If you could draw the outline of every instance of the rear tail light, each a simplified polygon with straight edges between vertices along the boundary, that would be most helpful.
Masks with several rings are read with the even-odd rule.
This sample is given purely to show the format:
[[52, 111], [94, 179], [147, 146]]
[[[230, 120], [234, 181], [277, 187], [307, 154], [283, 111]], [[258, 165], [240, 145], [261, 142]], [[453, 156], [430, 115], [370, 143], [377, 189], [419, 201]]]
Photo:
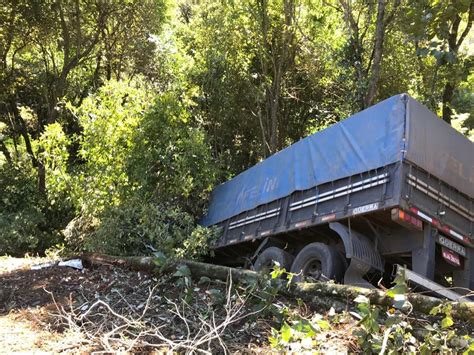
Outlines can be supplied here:
[[392, 220], [402, 225], [418, 230], [423, 230], [423, 221], [411, 215], [400, 209], [396, 208], [394, 208], [391, 212], [391, 216]]

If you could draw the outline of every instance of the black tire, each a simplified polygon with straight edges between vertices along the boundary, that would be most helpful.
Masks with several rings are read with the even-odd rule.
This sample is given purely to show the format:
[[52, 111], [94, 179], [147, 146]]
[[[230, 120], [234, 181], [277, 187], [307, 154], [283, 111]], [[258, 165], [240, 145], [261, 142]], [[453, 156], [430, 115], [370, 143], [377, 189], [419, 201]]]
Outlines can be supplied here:
[[270, 247], [266, 249], [258, 256], [253, 268], [256, 272], [269, 272], [273, 269], [274, 262], [278, 262], [281, 268], [289, 271], [292, 265], [294, 257], [287, 252], [277, 247]]
[[307, 245], [298, 253], [294, 261], [290, 272], [296, 275], [292, 278], [294, 282], [315, 281], [323, 281], [334, 280], [340, 283], [343, 279], [345, 270], [345, 266], [341, 257], [336, 249], [325, 244], [316, 242]]

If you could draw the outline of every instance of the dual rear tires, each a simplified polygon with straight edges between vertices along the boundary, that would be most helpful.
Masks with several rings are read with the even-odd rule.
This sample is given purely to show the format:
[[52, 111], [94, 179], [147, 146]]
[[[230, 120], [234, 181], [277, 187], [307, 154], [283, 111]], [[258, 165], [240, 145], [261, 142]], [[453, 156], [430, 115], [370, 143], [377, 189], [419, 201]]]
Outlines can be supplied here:
[[254, 265], [254, 270], [261, 272], [269, 272], [272, 268], [276, 260], [280, 266], [280, 268], [284, 268], [294, 274], [293, 281], [298, 282], [309, 282], [334, 280], [338, 282], [342, 281], [346, 267], [344, 259], [335, 248], [322, 243], [315, 242], [307, 245], [294, 257], [287, 252], [277, 247], [270, 247], [264, 250], [258, 257]]
[[254, 265], [254, 270], [260, 272], [268, 273], [274, 268], [275, 262], [278, 263], [279, 267], [288, 271], [290, 270], [293, 262], [294, 258], [291, 254], [277, 247], [269, 247], [262, 252], [258, 257]]

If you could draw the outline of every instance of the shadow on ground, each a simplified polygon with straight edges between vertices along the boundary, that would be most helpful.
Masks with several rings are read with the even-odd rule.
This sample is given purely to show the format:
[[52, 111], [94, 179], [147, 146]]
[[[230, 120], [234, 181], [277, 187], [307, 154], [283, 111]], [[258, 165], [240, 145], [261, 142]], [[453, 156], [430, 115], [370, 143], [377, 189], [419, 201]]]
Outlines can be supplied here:
[[7, 273], [0, 274], [0, 315], [6, 314], [13, 310], [17, 310], [35, 307], [41, 307], [56, 308], [56, 304], [60, 306], [67, 307], [70, 302], [78, 303], [96, 298], [96, 295], [104, 293], [115, 284], [120, 284], [120, 290], [124, 296], [133, 291], [145, 275], [114, 269], [106, 265], [98, 267], [79, 270], [67, 267], [59, 267], [58, 265], [38, 270], [24, 269], [11, 271]]

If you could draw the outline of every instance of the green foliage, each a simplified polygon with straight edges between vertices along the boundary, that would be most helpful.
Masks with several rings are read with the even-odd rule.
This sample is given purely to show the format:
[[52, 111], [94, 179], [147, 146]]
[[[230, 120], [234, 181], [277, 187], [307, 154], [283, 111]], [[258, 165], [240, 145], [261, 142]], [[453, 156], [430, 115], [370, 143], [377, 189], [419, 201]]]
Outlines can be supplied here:
[[[160, 81], [152, 70], [155, 58], [155, 44], [147, 39], [151, 33], [159, 32], [165, 19], [166, 4], [163, 0], [135, 1], [90, 2], [86, 0], [74, 1], [65, 0], [57, 1], [46, 0], [32, 1], [20, 0], [5, 2], [0, 9], [0, 122], [0, 170], [21, 160], [32, 177], [42, 198], [36, 209], [43, 211], [45, 229], [49, 235], [46, 239], [58, 237], [58, 232], [72, 218], [71, 213], [73, 205], [77, 208], [76, 212], [99, 210], [109, 203], [106, 193], [104, 205], [101, 198], [90, 191], [83, 192], [84, 184], [88, 189], [92, 185], [77, 176], [76, 171], [81, 169], [82, 158], [78, 151], [83, 132], [76, 116], [66, 109], [66, 101], [77, 108], [87, 96], [112, 78], [124, 78], [130, 73], [134, 76], [141, 72], [150, 83]], [[34, 237], [40, 242], [35, 245], [42, 251], [51, 243], [43, 242], [44, 236], [39, 233]], [[103, 183], [95, 192], [103, 192], [107, 183]], [[23, 244], [26, 251], [31, 250], [32, 243]], [[103, 174], [95, 184], [100, 185], [105, 179]], [[11, 180], [6, 185], [10, 186], [16, 180]], [[117, 177], [112, 175], [111, 180], [117, 181]], [[31, 224], [36, 225], [36, 219], [32, 219]], [[92, 199], [82, 199], [86, 195]], [[32, 167], [36, 173], [29, 172]], [[24, 196], [25, 201], [31, 198]]]
[[186, 265], [179, 265], [176, 270], [176, 271], [173, 275], [173, 276], [178, 278], [178, 283], [177, 281], [178, 286], [181, 286], [185, 288], [187, 292], [185, 293], [189, 295], [191, 291], [190, 287], [192, 282], [191, 277], [191, 273], [189, 267]]
[[43, 210], [46, 205], [44, 198], [38, 193], [36, 185], [34, 172], [26, 166], [18, 164], [13, 166], [6, 166], [0, 169], [0, 184], [2, 191], [0, 198], [0, 254], [21, 255], [26, 251], [32, 251], [36, 250], [42, 238], [46, 238], [45, 227], [46, 218]]
[[411, 304], [405, 299], [408, 291], [403, 270], [396, 277], [394, 287], [387, 291], [387, 295], [394, 298], [393, 308], [386, 310], [380, 306], [371, 305], [369, 299], [364, 296], [359, 296], [354, 300], [357, 304], [359, 327], [353, 331], [362, 350], [367, 353], [377, 352], [382, 353], [413, 353], [430, 354], [434, 352], [447, 353], [453, 352], [457, 353], [462, 352], [468, 353], [474, 341], [469, 335], [460, 336], [452, 329], [454, 322], [452, 315], [452, 304], [448, 302], [435, 307], [430, 312], [431, 316], [443, 316], [439, 322], [424, 324], [424, 329], [420, 333], [420, 327], [413, 321], [415, 317], [410, 317]]
[[127, 160], [127, 168], [130, 173], [130, 179], [145, 197], [157, 201], [162, 205], [177, 206], [196, 217], [201, 213], [208, 196], [216, 180], [218, 172], [215, 162], [210, 152], [210, 148], [202, 131], [192, 126], [189, 121], [189, 115], [177, 98], [170, 94], [159, 96], [153, 107], [144, 118], [138, 128], [134, 141], [134, 147]]
[[470, 1], [460, 1], [454, 2], [430, 0], [415, 1], [406, 8], [406, 14], [401, 22], [401, 27], [415, 45], [417, 59], [422, 81], [416, 89], [422, 100], [433, 110], [439, 109], [439, 103], [442, 103], [443, 115], [448, 108], [451, 114], [464, 112], [471, 104], [466, 101], [467, 106], [459, 105], [461, 96], [465, 96], [463, 88], [473, 67], [473, 53], [470, 49], [471, 44], [470, 27], [473, 21], [472, 12], [472, 5]]
[[409, 290], [408, 288], [407, 281], [404, 268], [399, 268], [395, 277], [393, 281], [394, 286], [385, 292], [388, 296], [395, 299], [395, 307], [398, 309], [402, 309], [404, 305], [405, 297]]
[[84, 247], [88, 250], [99, 251], [121, 255], [147, 252], [146, 245], [154, 246], [169, 256], [195, 258], [206, 254], [216, 232], [196, 225], [196, 220], [201, 216], [207, 196], [215, 181], [217, 173], [204, 133], [189, 124], [187, 112], [173, 95], [169, 94], [156, 97], [139, 82], [127, 83], [111, 81], [102, 87], [97, 94], [87, 98], [79, 108], [73, 109], [83, 128], [79, 153], [84, 162], [78, 171], [73, 175], [74, 187], [73, 193], [77, 211], [83, 216], [75, 220], [67, 231], [68, 240], [82, 236], [76, 248]]
[[0, 213], [0, 254], [8, 254], [21, 255], [27, 252], [43, 252], [51, 246], [61, 241], [60, 231], [71, 217], [71, 204], [69, 199], [68, 190], [70, 186], [70, 177], [66, 170], [67, 165], [69, 140], [59, 124], [52, 124], [47, 127], [42, 135], [37, 141], [33, 141], [33, 149], [37, 152], [39, 160], [48, 171], [46, 182], [50, 189], [50, 193], [47, 197], [38, 190], [37, 173], [30, 163], [22, 150], [18, 149], [15, 159], [10, 163], [0, 164], [0, 184], [1, 188]]
[[270, 271], [270, 276], [272, 280], [276, 280], [284, 278], [287, 282], [287, 287], [289, 288], [293, 279], [293, 278], [296, 274], [288, 271], [284, 268], [282, 268], [279, 262], [275, 261], [273, 261], [273, 265]]
[[324, 319], [320, 314], [316, 314], [310, 319], [305, 319], [298, 315], [294, 316], [289, 320], [284, 322], [279, 330], [273, 329], [272, 327], [272, 336], [268, 339], [273, 348], [281, 350], [302, 351], [314, 350], [317, 346], [316, 336], [323, 331], [329, 331], [331, 327], [330, 323]]
[[454, 324], [454, 322], [452, 318], [452, 304], [448, 303], [444, 304], [442, 304], [433, 308], [430, 312], [430, 315], [436, 315], [441, 314], [445, 317], [441, 320], [441, 325], [442, 329], [446, 329], [450, 327]]
[[74, 199], [79, 210], [83, 213], [97, 216], [107, 208], [117, 206], [121, 203], [124, 191], [130, 187], [130, 182], [125, 167], [126, 161], [131, 158], [136, 132], [147, 112], [153, 103], [153, 94], [138, 82], [124, 82], [110, 81], [95, 94], [85, 99], [82, 105], [78, 108], [70, 107], [78, 117], [82, 128], [82, 134], [79, 141], [80, 145], [79, 156], [84, 162], [80, 167], [80, 171], [75, 177]]
[[71, 177], [67, 170], [69, 155], [68, 149], [71, 143], [71, 139], [65, 133], [60, 123], [53, 123], [48, 125], [38, 141], [39, 155], [39, 159], [44, 165], [47, 171], [46, 178], [46, 184], [48, 187], [48, 198], [51, 205], [59, 204], [65, 206], [70, 202], [69, 192], [71, 188]]
[[163, 269], [167, 264], [169, 260], [168, 259], [165, 253], [164, 253], [160, 251], [156, 251], [153, 253], [154, 259], [154, 263], [159, 269]]
[[[190, 71], [188, 80], [199, 88], [192, 98], [196, 105], [193, 109], [198, 119], [203, 121], [213, 147], [223, 161], [227, 172], [235, 174], [264, 158], [272, 150], [272, 136], [275, 140], [276, 148], [280, 149], [297, 140], [323, 123], [337, 121], [340, 117], [339, 105], [332, 105], [330, 100], [325, 100], [325, 92], [338, 89], [333, 86], [336, 73], [332, 55], [343, 39], [337, 32], [338, 13], [320, 1], [296, 1], [290, 4], [284, 1], [272, 1], [261, 3], [243, 0], [218, 4], [212, 1], [196, 3], [186, 1], [180, 6], [181, 21], [175, 23], [187, 52], [195, 63]], [[272, 117], [271, 108], [274, 104], [278, 106], [276, 116]]]
[[215, 234], [214, 230], [196, 226], [195, 217], [175, 207], [169, 205], [150, 202], [145, 202], [139, 198], [132, 198], [126, 202], [105, 212], [100, 225], [87, 239], [85, 243], [87, 249], [121, 255], [142, 253], [146, 252], [146, 245], [151, 245], [163, 252], [170, 257], [176, 257], [197, 258], [207, 254], [209, 250], [209, 245], [214, 239]]
[[[385, 293], [394, 299], [392, 305], [388, 307], [372, 304], [367, 296], [360, 295], [354, 299], [355, 309], [350, 306], [352, 310], [348, 312], [337, 313], [332, 307], [325, 317], [318, 313], [308, 314], [308, 307], [298, 300], [299, 310], [281, 306], [276, 309], [275, 316], [279, 321], [280, 326], [272, 329], [269, 341], [272, 348], [279, 351], [302, 352], [323, 350], [328, 332], [350, 332], [350, 336], [355, 338], [359, 347], [358, 352], [387, 354], [412, 353], [430, 354], [434, 352], [445, 353], [458, 353], [469, 354], [474, 347], [474, 341], [469, 334], [463, 335], [456, 330], [459, 325], [452, 316], [453, 303], [449, 302], [443, 303], [432, 309], [429, 316], [420, 317], [412, 312], [412, 307], [407, 298], [408, 290], [404, 273], [402, 270], [397, 276], [393, 287]], [[274, 289], [276, 284], [269, 283], [261, 286], [266, 290]], [[265, 307], [270, 307], [275, 302], [275, 298], [269, 298]], [[349, 320], [352, 315], [352, 321]]]
[[425, 331], [424, 340], [420, 345], [420, 353], [425, 354], [436, 352], [450, 352], [454, 351], [458, 353], [470, 354], [474, 345], [474, 339], [467, 335], [460, 337], [453, 328], [454, 322], [452, 315], [452, 303], [446, 302], [435, 307], [430, 311], [430, 315], [435, 316], [440, 316], [443, 318], [432, 324], [425, 325]]
[[354, 300], [357, 304], [358, 313], [361, 319], [359, 322], [360, 327], [353, 332], [357, 337], [359, 344], [364, 351], [380, 351], [382, 343], [382, 336], [380, 332], [379, 318], [380, 308], [376, 306], [371, 305], [369, 300], [364, 296], [359, 296]]
[[461, 83], [460, 86], [456, 92], [453, 102], [453, 107], [456, 112], [456, 116], [454, 121], [453, 126], [471, 139], [471, 141], [474, 141], [474, 73], [471, 73], [468, 77], [466, 81]]

